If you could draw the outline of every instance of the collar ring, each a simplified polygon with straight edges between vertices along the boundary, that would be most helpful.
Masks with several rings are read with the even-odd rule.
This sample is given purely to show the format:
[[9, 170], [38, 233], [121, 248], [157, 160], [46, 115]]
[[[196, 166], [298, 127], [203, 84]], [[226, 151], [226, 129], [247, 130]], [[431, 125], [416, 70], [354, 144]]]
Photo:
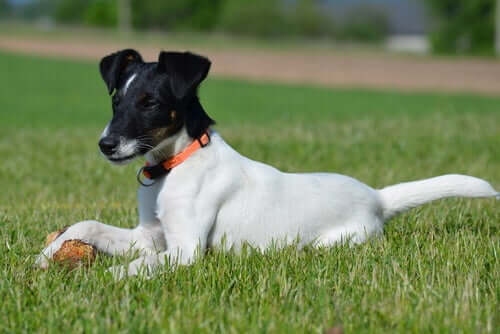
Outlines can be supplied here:
[[138, 183], [145, 187], [149, 187], [155, 184], [156, 183], [155, 180], [150, 180], [150, 183], [144, 183], [142, 176], [145, 168], [147, 166], [142, 166], [138, 171], [136, 177]]

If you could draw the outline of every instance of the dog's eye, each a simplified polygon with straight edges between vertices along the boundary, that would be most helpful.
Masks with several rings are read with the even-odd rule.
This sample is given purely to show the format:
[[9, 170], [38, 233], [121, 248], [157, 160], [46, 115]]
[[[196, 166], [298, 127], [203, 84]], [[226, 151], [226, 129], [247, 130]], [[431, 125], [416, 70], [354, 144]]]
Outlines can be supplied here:
[[154, 99], [151, 95], [145, 94], [139, 99], [137, 103], [138, 107], [142, 108], [143, 109], [151, 109], [156, 107], [157, 105], [158, 107], [158, 101]]

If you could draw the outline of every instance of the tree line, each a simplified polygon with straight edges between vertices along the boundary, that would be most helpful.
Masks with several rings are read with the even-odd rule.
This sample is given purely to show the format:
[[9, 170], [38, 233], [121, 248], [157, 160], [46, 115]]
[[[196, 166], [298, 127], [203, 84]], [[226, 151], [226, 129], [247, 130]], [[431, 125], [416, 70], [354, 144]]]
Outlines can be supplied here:
[[[185, 31], [220, 32], [236, 35], [256, 36], [262, 38], [284, 37], [329, 38], [337, 40], [370, 41], [376, 42], [381, 41], [387, 36], [389, 29], [388, 19], [384, 12], [373, 6], [361, 6], [353, 8], [341, 19], [335, 18], [330, 11], [325, 11], [323, 0], [125, 0], [130, 2], [131, 26], [137, 30]], [[23, 13], [17, 13], [27, 18], [41, 15], [52, 18], [56, 23], [105, 27], [117, 27], [119, 18], [118, 11], [120, 0], [37, 0], [23, 7]]]
[[[389, 33], [389, 24], [387, 15], [376, 6], [360, 5], [341, 15], [333, 16], [330, 10], [325, 10], [325, 0], [34, 0], [16, 8], [10, 5], [8, 0], [0, 0], [0, 17], [8, 15], [30, 19], [45, 17], [52, 18], [56, 23], [105, 27], [118, 27], [120, 1], [127, 1], [130, 7], [130, 26], [136, 30], [221, 32], [235, 35], [255, 36], [261, 38], [289, 37], [320, 38], [342, 41], [379, 42], [383, 41]], [[437, 53], [482, 54], [493, 54], [495, 47], [495, 0], [423, 0], [432, 16], [429, 32], [429, 38], [433, 51]]]

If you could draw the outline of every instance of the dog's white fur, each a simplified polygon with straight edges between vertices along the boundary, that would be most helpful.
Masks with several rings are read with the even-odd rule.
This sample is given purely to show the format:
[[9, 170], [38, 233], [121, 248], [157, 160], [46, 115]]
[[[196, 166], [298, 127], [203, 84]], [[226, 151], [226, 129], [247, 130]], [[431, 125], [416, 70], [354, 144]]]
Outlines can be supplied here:
[[[142, 256], [125, 267], [111, 268], [111, 272], [118, 278], [128, 275], [136, 275], [143, 269], [150, 273], [157, 266], [167, 263], [188, 264], [194, 259], [198, 249], [221, 245], [238, 249], [245, 242], [262, 249], [274, 244], [287, 244], [298, 241], [299, 246], [310, 244], [328, 246], [344, 241], [359, 243], [365, 241], [368, 237], [382, 233], [385, 222], [393, 216], [408, 209], [436, 199], [453, 196], [466, 197], [500, 196], [487, 182], [477, 178], [461, 175], [447, 175], [419, 181], [394, 185], [377, 191], [352, 178], [337, 174], [297, 174], [283, 173], [268, 165], [248, 159], [235, 151], [217, 133], [212, 131], [210, 144], [196, 152], [167, 176], [149, 187], [140, 187], [138, 192], [139, 212], [139, 226], [133, 229], [117, 228], [94, 221], [85, 221], [75, 224], [46, 248], [36, 261], [39, 266], [46, 267], [50, 258], [60, 247], [65, 240], [79, 239], [96, 246], [99, 250], [113, 255], [122, 253], [132, 249], [140, 252]], [[191, 141], [184, 128], [177, 134], [167, 139], [156, 148], [166, 155], [180, 153]], [[158, 162], [153, 160], [157, 152], [150, 152], [145, 157], [153, 164]]]
[[122, 91], [122, 94], [125, 95], [132, 82], [133, 82], [137, 75], [137, 73], [133, 73], [127, 80]]
[[[128, 139], [122, 136], [121, 135], [119, 143], [117, 147], [116, 152], [109, 156], [109, 158], [119, 159], [125, 157], [132, 156], [137, 150], [137, 146], [139, 145], [139, 141], [135, 139]], [[114, 164], [121, 165], [126, 164], [135, 158], [133, 156], [129, 159], [124, 160], [117, 162], [113, 162]], [[109, 128], [110, 124], [108, 124], [103, 131], [100, 138], [103, 138], [109, 134]], [[107, 157], [104, 154], [102, 155]]]

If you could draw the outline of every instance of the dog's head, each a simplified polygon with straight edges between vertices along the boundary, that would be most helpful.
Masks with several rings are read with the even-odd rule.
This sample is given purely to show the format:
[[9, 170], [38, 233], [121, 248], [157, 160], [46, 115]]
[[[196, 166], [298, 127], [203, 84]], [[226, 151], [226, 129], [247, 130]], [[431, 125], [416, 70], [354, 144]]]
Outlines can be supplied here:
[[187, 52], [160, 52], [158, 62], [146, 63], [137, 51], [130, 49], [126, 49], [104, 57], [100, 63], [100, 72], [111, 96], [113, 115], [111, 120], [106, 127], [99, 142], [100, 149], [105, 156], [114, 163], [121, 164], [129, 162], [136, 157], [155, 149], [160, 143], [175, 135], [184, 127], [188, 135], [194, 139], [199, 138], [214, 121], [206, 114], [199, 102], [197, 95], [197, 88], [207, 75], [211, 64], [207, 58]]

